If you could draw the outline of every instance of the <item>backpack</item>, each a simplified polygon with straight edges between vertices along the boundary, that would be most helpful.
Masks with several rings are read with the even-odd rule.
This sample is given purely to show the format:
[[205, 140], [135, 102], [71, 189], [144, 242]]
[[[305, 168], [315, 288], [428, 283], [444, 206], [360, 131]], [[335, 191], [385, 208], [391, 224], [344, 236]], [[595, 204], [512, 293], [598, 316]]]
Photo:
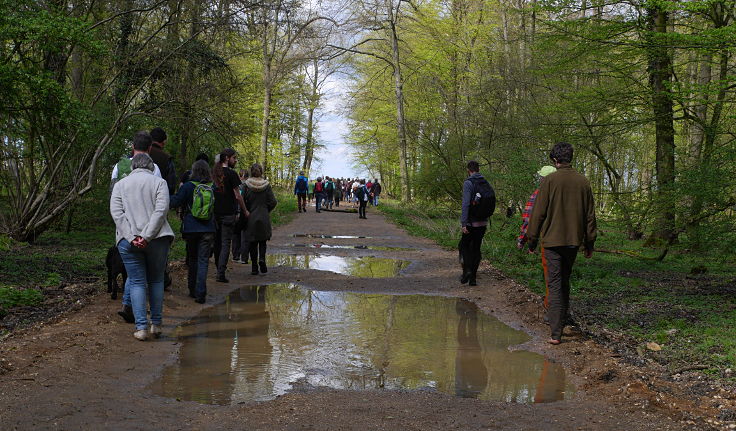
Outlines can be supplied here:
[[214, 208], [214, 191], [211, 183], [201, 183], [192, 181], [195, 187], [193, 192], [193, 196], [191, 208], [191, 213], [193, 217], [201, 221], [207, 221], [211, 219]]
[[126, 156], [122, 156], [117, 164], [117, 180], [121, 180], [127, 176], [132, 172], [132, 160]]
[[325, 187], [326, 191], [331, 192], [329, 191], [334, 191], [334, 184], [331, 182], [327, 182]]
[[296, 188], [299, 192], [306, 191], [307, 191], [308, 188], [307, 181], [304, 177], [299, 177], [297, 180], [296, 184]]
[[367, 190], [365, 186], [363, 185], [361, 185], [361, 186], [357, 188], [356, 193], [359, 200], [363, 201], [367, 200]]
[[473, 195], [470, 208], [470, 215], [477, 219], [487, 219], [494, 213], [496, 204], [496, 199], [494, 190], [485, 179], [475, 179], [469, 178], [469, 179], [473, 185]]
[[323, 190], [323, 183], [319, 182], [318, 181], [315, 185], [314, 189], [315, 193], [321, 193]]

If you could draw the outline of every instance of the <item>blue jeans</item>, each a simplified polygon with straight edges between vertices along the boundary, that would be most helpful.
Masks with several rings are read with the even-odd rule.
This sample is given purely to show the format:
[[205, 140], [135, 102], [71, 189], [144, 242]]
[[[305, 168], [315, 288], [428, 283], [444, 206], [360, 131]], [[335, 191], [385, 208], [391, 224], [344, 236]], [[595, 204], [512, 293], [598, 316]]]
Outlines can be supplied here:
[[161, 325], [162, 317], [164, 278], [171, 238], [163, 237], [151, 241], [143, 250], [131, 245], [125, 238], [118, 243], [118, 249], [124, 263], [128, 277], [126, 289], [131, 301], [137, 330], [144, 330], [148, 328], [147, 307], [147, 302], [150, 302], [151, 324]]
[[213, 246], [215, 233], [185, 233], [185, 239], [189, 248], [191, 248], [191, 252], [188, 258], [188, 286], [190, 295], [198, 299], [205, 299], [207, 290], [206, 285], [206, 280], [208, 271], [209, 257]]
[[379, 201], [379, 197], [380, 196], [376, 195], [373, 198], [373, 204], [374, 206], [378, 206]]
[[122, 302], [123, 306], [131, 306], [130, 291], [128, 287], [128, 281], [126, 278], [126, 280], [123, 287], [124, 292], [123, 290]]
[[321, 208], [323, 200], [325, 200], [326, 196], [324, 193], [315, 193], [316, 201], [316, 211], [319, 212], [321, 211]]

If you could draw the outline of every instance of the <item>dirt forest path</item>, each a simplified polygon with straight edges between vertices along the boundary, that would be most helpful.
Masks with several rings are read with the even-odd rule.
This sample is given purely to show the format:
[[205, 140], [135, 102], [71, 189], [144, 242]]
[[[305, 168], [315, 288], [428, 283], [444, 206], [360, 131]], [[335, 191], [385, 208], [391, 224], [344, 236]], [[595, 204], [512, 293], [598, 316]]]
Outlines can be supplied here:
[[[297, 215], [291, 223], [275, 230], [268, 253], [311, 254], [314, 250], [294, 248], [293, 243], [315, 243], [405, 247], [412, 250], [330, 249], [329, 254], [344, 256], [372, 256], [407, 259], [413, 263], [392, 279], [357, 278], [325, 271], [272, 267], [266, 276], [251, 276], [249, 265], [230, 263], [229, 284], [215, 283], [210, 269], [208, 304], [197, 305], [186, 296], [185, 272], [179, 266], [172, 289], [165, 295], [164, 334], [158, 341], [137, 342], [131, 335], [133, 326], [123, 323], [116, 314], [120, 303], [102, 294], [81, 310], [65, 315], [57, 321], [17, 333], [0, 344], [3, 372], [0, 376], [0, 430], [52, 429], [131, 430], [163, 429], [168, 430], [449, 430], [669, 430], [689, 429], [688, 425], [669, 417], [680, 414], [666, 407], [665, 402], [650, 399], [645, 385], [624, 379], [612, 354], [574, 334], [559, 348], [546, 346], [547, 328], [538, 323], [538, 303], [526, 290], [503, 277], [484, 264], [478, 287], [459, 286], [456, 253], [443, 250], [430, 241], [414, 237], [386, 221], [377, 211], [369, 209], [367, 220], [359, 220], [356, 214], [322, 212], [318, 215], [311, 206], [309, 213]], [[224, 298], [228, 292], [240, 286], [296, 282], [315, 289], [398, 294], [415, 293], [463, 297], [474, 301], [484, 312], [491, 313], [505, 323], [533, 336], [522, 348], [543, 354], [565, 367], [569, 381], [576, 386], [576, 393], [569, 400], [539, 404], [517, 404], [456, 397], [435, 391], [349, 391], [325, 389], [297, 390], [271, 401], [224, 406], [208, 405], [157, 396], [148, 388], [167, 364], [175, 363], [180, 345], [173, 334], [176, 327]], [[317, 234], [373, 236], [355, 240], [294, 238], [294, 234]]]

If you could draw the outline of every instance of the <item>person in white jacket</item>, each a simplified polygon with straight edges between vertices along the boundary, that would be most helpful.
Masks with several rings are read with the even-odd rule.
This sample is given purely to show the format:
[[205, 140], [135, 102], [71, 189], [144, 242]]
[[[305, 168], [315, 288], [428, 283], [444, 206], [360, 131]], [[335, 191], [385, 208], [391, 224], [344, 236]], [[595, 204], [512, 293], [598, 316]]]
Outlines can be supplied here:
[[[132, 160], [132, 172], [114, 185], [110, 201], [110, 212], [116, 226], [116, 243], [128, 275], [127, 286], [130, 292], [136, 329], [133, 335], [137, 339], [143, 341], [150, 335], [157, 338], [161, 332], [163, 300], [164, 277], [169, 249], [174, 234], [167, 220], [169, 208], [169, 191], [166, 181], [153, 175], [154, 164], [149, 155], [141, 153], [134, 156]], [[148, 327], [147, 304], [150, 300], [151, 325]]]

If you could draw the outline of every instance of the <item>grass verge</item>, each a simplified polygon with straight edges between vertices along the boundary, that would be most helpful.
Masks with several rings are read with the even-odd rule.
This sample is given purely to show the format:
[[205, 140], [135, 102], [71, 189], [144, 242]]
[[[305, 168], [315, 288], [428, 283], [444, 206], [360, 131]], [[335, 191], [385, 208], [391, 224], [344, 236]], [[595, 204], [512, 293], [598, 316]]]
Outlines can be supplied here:
[[[602, 328], [624, 335], [623, 339], [630, 340], [628, 352], [641, 358], [648, 357], [675, 370], [681, 367], [696, 364], [705, 366], [708, 373], [719, 375], [727, 368], [736, 368], [736, 273], [735, 256], [716, 252], [697, 254], [682, 248], [672, 250], [663, 263], [653, 260], [658, 251], [643, 247], [643, 241], [630, 241], [612, 225], [601, 221], [599, 239], [595, 247], [600, 250], [591, 260], [579, 257], [573, 270], [571, 294], [575, 316], [593, 334]], [[509, 219], [495, 214], [482, 246], [483, 256], [497, 269], [540, 295], [544, 295], [544, 282], [539, 256], [516, 250], [515, 241], [521, 221], [518, 215]], [[425, 204], [405, 204], [387, 200], [378, 208], [394, 222], [413, 235], [429, 238], [448, 249], [456, 249], [460, 235], [458, 211]], [[648, 342], [658, 343], [661, 351], [652, 351], [645, 348]]]

